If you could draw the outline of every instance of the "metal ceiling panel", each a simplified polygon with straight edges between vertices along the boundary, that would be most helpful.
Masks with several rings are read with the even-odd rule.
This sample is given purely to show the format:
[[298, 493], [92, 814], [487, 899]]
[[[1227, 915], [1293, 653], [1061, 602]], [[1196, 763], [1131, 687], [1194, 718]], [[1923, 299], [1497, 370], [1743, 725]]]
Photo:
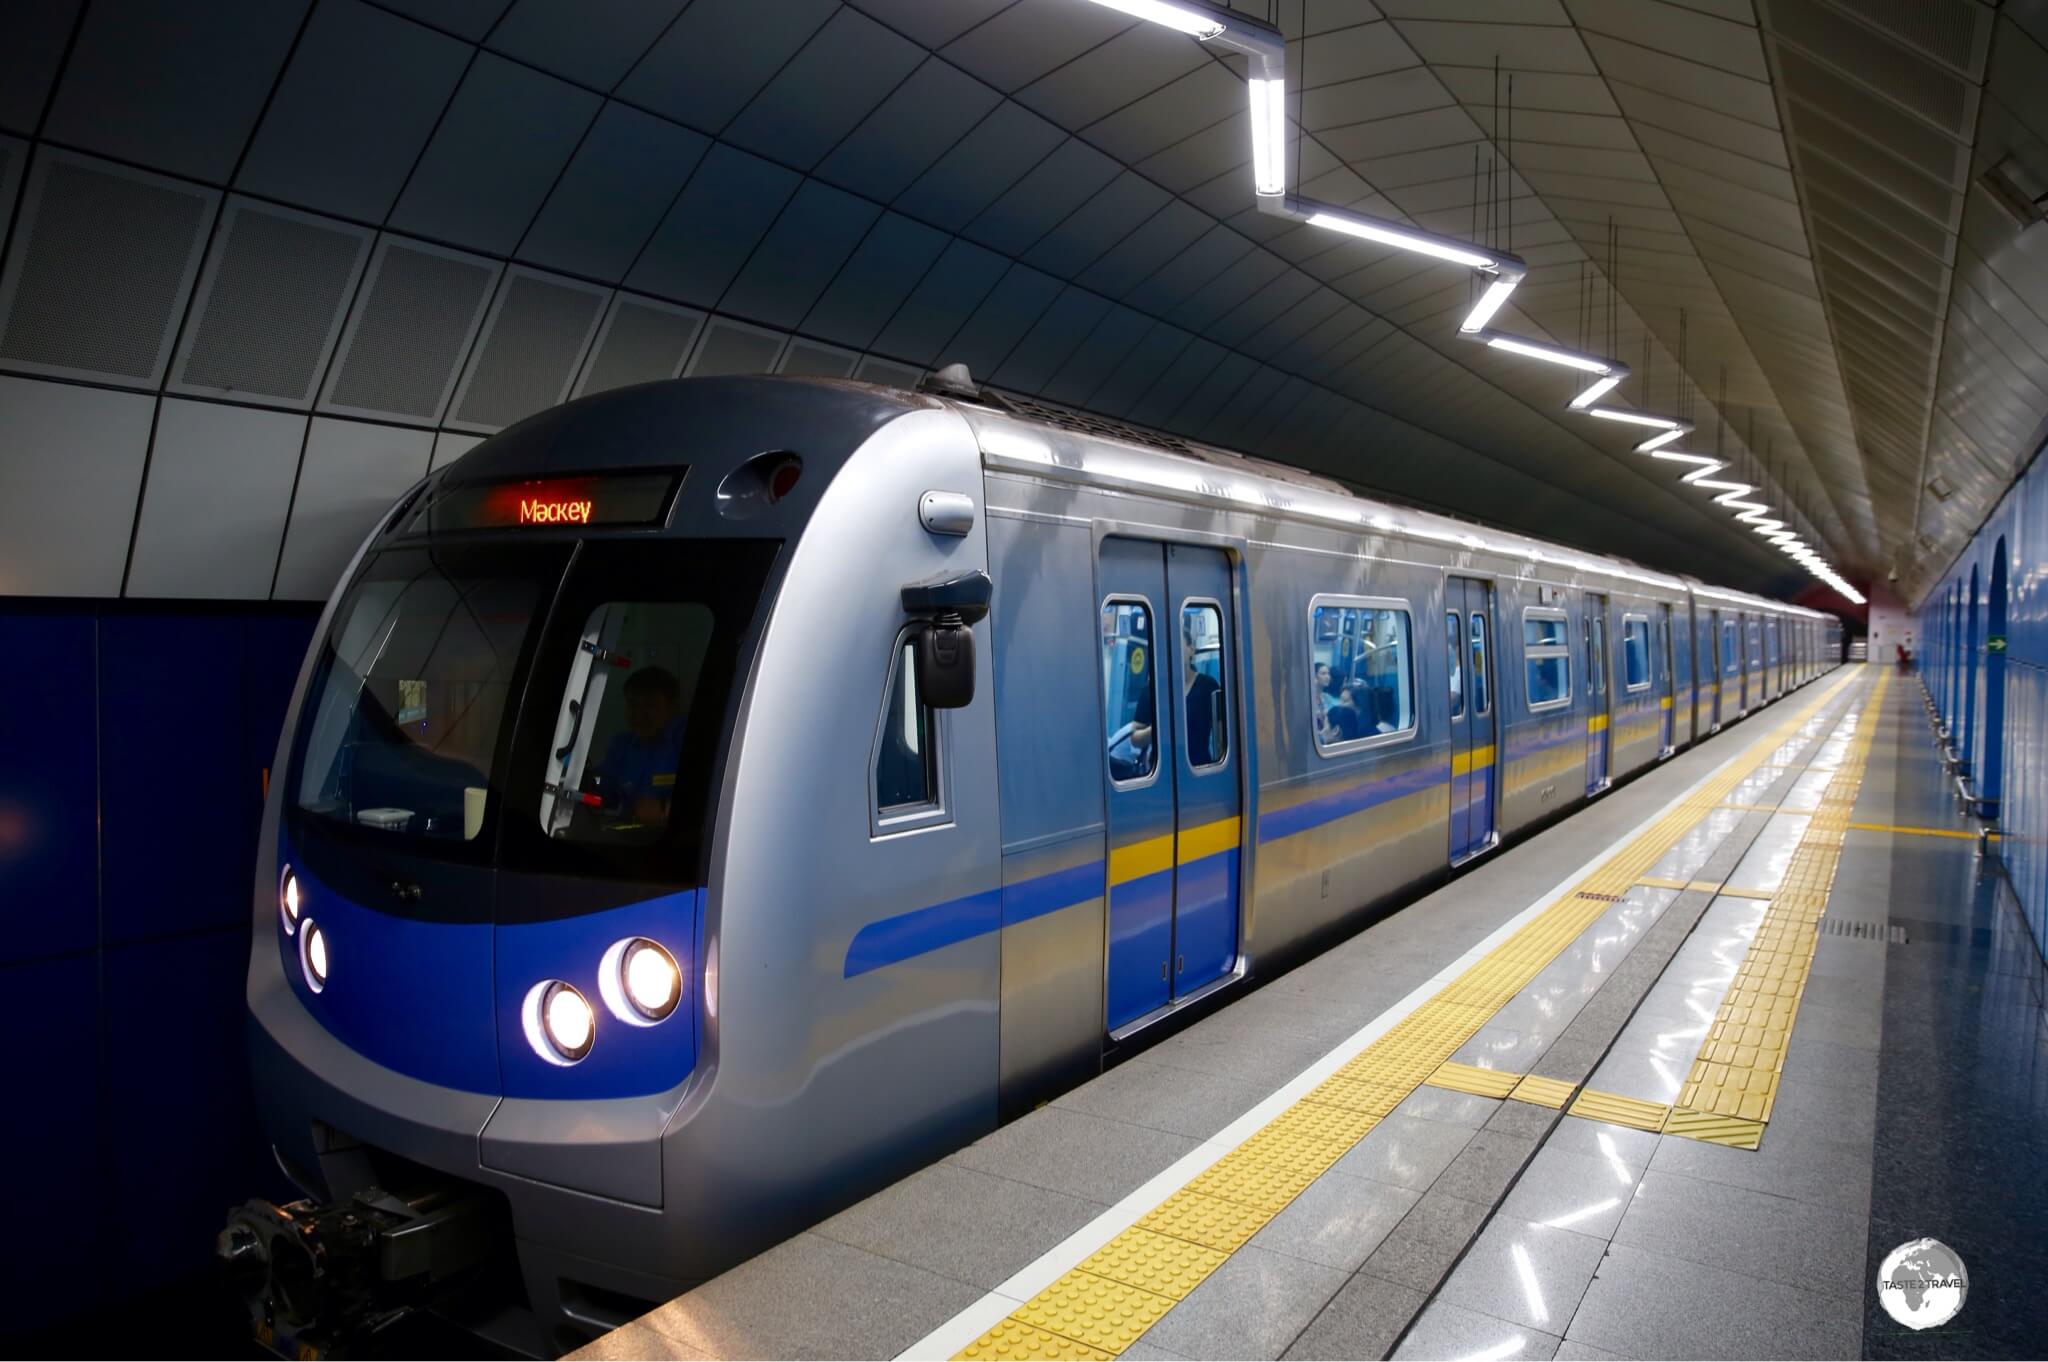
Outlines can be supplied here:
[[595, 90], [611, 91], [683, 9], [689, 0], [648, 0], [607, 10], [603, 22], [594, 22], [587, 0], [516, 0], [488, 37], [488, 46], [495, 51]]
[[940, 52], [947, 59], [1004, 93], [1015, 91], [1048, 74], [1134, 25], [1132, 18], [1101, 7], [1080, 7], [1067, 0], [1016, 0], [946, 45]]
[[687, 303], [709, 306], [719, 297], [750, 256], [799, 185], [801, 177], [767, 161], [722, 144], [715, 144], [700, 162], [625, 281], [635, 289]]
[[634, 66], [615, 91], [623, 99], [710, 134], [720, 131], [840, 8], [837, 0], [777, 0], [776, 23], [762, 24], [757, 0], [694, 0]]
[[354, 0], [327, 0], [314, 11], [259, 126], [235, 184], [240, 190], [362, 222], [381, 223], [397, 198], [474, 51], [454, 38]]
[[927, 56], [923, 49], [852, 9], [840, 8], [720, 133], [721, 137], [789, 165], [808, 169], [816, 165], [915, 70]]
[[949, 237], [899, 214], [886, 213], [876, 222], [801, 323], [800, 330], [865, 349], [946, 248]]
[[880, 209], [868, 201], [812, 180], [804, 182], [718, 303], [720, 309], [775, 326], [794, 327], [813, 306], [880, 214]]
[[488, 53], [477, 56], [439, 123], [389, 220], [394, 229], [472, 249], [506, 256], [518, 244], [597, 114], [600, 96]]
[[699, 134], [616, 102], [606, 104], [550, 193], [515, 254], [522, 260], [615, 283], [624, 277], [711, 143]]
[[991, 205], [1067, 139], [1067, 134], [1021, 106], [1007, 101], [997, 105], [926, 172], [891, 206], [934, 225], [957, 231]]
[[936, 57], [926, 59], [871, 113], [851, 130], [815, 171], [822, 178], [883, 202], [894, 200], [1001, 102], [997, 92]]

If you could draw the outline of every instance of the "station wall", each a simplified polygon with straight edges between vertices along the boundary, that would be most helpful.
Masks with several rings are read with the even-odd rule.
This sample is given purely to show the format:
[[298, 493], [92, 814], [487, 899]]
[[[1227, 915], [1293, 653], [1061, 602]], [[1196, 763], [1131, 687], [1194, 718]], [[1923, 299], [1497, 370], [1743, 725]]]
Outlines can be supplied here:
[[0, 1123], [0, 1156], [9, 1172], [10, 1251], [0, 1281], [0, 1334], [51, 1322], [204, 1269], [227, 1208], [250, 1196], [285, 1193], [255, 1128], [245, 1059], [243, 994], [249, 947], [251, 875], [263, 787], [293, 680], [318, 617], [313, 609], [0, 600], [0, 913], [0, 991], [9, 1032], [7, 1119]]
[[2043, 445], [1970, 544], [1917, 609], [1921, 675], [1980, 796], [1999, 801], [1999, 852], [2039, 949], [2048, 960], [2048, 462]]

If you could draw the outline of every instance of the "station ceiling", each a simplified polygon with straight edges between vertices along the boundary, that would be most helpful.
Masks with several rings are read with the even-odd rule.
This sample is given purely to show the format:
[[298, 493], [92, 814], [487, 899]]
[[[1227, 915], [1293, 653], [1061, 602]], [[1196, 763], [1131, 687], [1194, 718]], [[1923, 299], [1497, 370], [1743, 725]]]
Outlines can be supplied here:
[[[1317, 469], [1368, 489], [1748, 588], [1791, 594], [1805, 574], [1614, 430], [1565, 410], [1571, 376], [1457, 339], [1470, 272], [1255, 212], [1240, 60], [1084, 0], [213, 0], [202, 7], [115, 0], [17, 0], [0, 25], [0, 206], [11, 214], [0, 300], [0, 370], [301, 413], [447, 434], [481, 435], [548, 401], [649, 372], [769, 367], [893, 378], [959, 360], [988, 383]], [[1291, 180], [1314, 197], [1512, 249], [1533, 267], [1503, 319], [1508, 329], [1614, 354], [1636, 370], [1618, 396], [1698, 423], [1687, 447], [1723, 456], [1852, 581], [1896, 573], [1908, 598], [1940, 571], [1995, 503], [2048, 421], [2048, 228], [2023, 229], [1980, 178], [2048, 188], [2047, 0], [1243, 0], [1288, 37]], [[304, 437], [282, 522], [348, 469], [316, 470]], [[85, 309], [52, 280], [85, 273], [106, 296]], [[138, 307], [147, 313], [112, 339], [79, 333]]]

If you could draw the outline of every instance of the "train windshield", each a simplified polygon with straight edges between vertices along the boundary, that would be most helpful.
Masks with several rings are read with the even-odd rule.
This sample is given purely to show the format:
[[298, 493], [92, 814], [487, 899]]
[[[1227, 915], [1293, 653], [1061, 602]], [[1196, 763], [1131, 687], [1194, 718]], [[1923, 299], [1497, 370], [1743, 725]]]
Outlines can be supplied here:
[[305, 702], [291, 789], [295, 816], [354, 844], [512, 869], [670, 884], [693, 882], [699, 874], [711, 789], [732, 723], [732, 697], [777, 545], [758, 541], [596, 540], [578, 544], [478, 542], [387, 549], [367, 561], [336, 607]]
[[469, 843], [479, 838], [502, 784], [502, 751], [520, 667], [538, 616], [545, 612], [567, 555], [562, 548], [517, 554], [421, 549], [388, 550], [367, 563], [335, 611], [314, 688], [306, 705], [295, 802], [303, 813], [394, 837], [444, 843]]

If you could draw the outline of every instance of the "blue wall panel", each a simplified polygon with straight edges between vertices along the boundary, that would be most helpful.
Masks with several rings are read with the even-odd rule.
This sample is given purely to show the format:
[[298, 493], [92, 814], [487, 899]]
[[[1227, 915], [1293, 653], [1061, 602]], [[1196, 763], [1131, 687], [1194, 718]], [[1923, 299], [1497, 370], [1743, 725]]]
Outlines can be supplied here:
[[256, 1132], [244, 1044], [249, 897], [264, 778], [317, 615], [309, 608], [137, 607], [124, 603], [14, 601], [0, 610], [0, 825], [0, 987], [17, 1013], [35, 1018], [38, 1044], [19, 1048], [9, 1063], [9, 1119], [0, 1122], [0, 1160], [17, 1172], [10, 1209], [32, 1237], [35, 1251], [13, 1255], [0, 1279], [0, 1329], [48, 1325], [208, 1268], [213, 1236], [231, 1204], [286, 1191]]
[[95, 621], [70, 613], [0, 613], [0, 773], [0, 953], [1, 964], [92, 948], [98, 939], [97, 742], [92, 682], [95, 644]]

